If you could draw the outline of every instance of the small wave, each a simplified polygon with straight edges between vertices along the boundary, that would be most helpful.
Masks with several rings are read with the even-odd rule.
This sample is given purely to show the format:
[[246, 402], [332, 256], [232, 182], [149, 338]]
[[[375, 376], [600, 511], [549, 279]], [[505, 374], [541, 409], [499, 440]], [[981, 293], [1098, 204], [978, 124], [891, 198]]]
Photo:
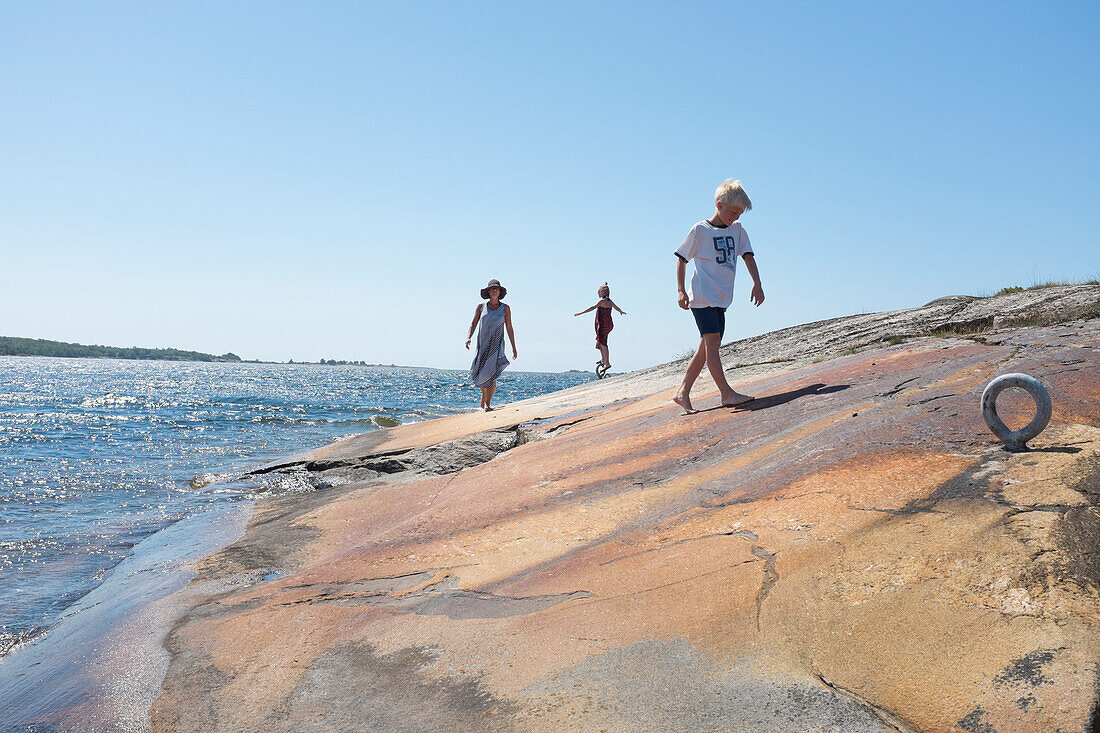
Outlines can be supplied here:
[[370, 421], [381, 428], [395, 427], [401, 424], [400, 420], [380, 415], [373, 415]]
[[266, 493], [277, 494], [293, 494], [311, 492], [316, 488], [312, 482], [308, 473], [302, 471], [290, 473], [273, 473], [259, 478], [254, 496]]
[[3, 657], [19, 647], [25, 644], [46, 631], [45, 627], [34, 626], [29, 628], [13, 632], [4, 631], [0, 632], [0, 657]]
[[[306, 426], [314, 426], [318, 424], [318, 420], [294, 415], [257, 415], [248, 417], [248, 421], [254, 424], [266, 424]], [[243, 419], [248, 416], [242, 416], [237, 419]]]
[[194, 477], [188, 482], [192, 489], [201, 489], [208, 486], [231, 478], [235, 474], [229, 473], [203, 473]]
[[86, 398], [82, 401], [80, 406], [86, 408], [112, 406], [118, 406], [136, 404], [141, 401], [138, 397], [127, 395], [118, 395], [110, 392], [99, 396]]

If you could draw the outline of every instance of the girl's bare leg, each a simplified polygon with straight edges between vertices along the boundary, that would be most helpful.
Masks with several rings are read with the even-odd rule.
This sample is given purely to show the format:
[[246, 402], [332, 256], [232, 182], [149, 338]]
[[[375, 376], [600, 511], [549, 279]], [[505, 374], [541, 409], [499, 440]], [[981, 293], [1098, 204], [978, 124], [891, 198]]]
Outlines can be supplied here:
[[481, 391], [481, 399], [480, 406], [483, 410], [489, 405], [488, 398], [488, 389], [482, 386]]
[[607, 346], [603, 344], [598, 344], [602, 359], [602, 362], [605, 368], [610, 368], [609, 355], [609, 351]]
[[701, 372], [706, 360], [706, 352], [705, 341], [701, 339], [696, 352], [687, 367], [683, 381], [679, 389], [673, 398], [674, 402], [684, 409], [686, 413], [691, 414], [698, 412], [692, 406], [690, 399], [690, 391], [695, 381]]
[[484, 405], [484, 410], [488, 411], [492, 410], [491, 403], [492, 398], [495, 391], [496, 385], [495, 380], [491, 385], [483, 389], [483, 393], [485, 394]]

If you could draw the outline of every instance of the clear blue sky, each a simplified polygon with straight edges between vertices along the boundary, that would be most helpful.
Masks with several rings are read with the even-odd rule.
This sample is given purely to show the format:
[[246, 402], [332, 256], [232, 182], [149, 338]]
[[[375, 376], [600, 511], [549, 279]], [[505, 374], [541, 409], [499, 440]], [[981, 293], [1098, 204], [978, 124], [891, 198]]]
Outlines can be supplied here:
[[1100, 278], [1097, 203], [1100, 199], [1100, 5], [1095, 2], [604, 3], [574, 3], [95, 3], [5, 2], [0, 7], [0, 334], [117, 345], [170, 346], [274, 360], [336, 358], [448, 367], [469, 366], [462, 343], [483, 283], [496, 276], [510, 289], [522, 370], [590, 369], [596, 360], [591, 315], [573, 318], [606, 279], [627, 316], [617, 318], [610, 351], [617, 371], [667, 361], [698, 342], [691, 317], [676, 307], [673, 251], [693, 223], [712, 214], [712, 190], [726, 176], [742, 179], [756, 207], [742, 218], [756, 251], [768, 301], [758, 310], [747, 303], [751, 281], [742, 266], [726, 340], [829, 317], [915, 306], [947, 294], [989, 294], [1007, 285]]

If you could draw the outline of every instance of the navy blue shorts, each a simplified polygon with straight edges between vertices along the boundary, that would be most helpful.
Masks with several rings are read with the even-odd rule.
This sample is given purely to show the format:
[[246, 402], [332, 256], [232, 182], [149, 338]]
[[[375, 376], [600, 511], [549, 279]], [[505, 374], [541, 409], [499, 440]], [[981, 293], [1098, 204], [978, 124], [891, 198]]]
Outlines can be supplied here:
[[705, 307], [701, 308], [691, 308], [691, 310], [696, 322], [701, 336], [710, 333], [717, 333], [720, 338], [724, 335], [725, 325], [725, 308], [713, 307]]

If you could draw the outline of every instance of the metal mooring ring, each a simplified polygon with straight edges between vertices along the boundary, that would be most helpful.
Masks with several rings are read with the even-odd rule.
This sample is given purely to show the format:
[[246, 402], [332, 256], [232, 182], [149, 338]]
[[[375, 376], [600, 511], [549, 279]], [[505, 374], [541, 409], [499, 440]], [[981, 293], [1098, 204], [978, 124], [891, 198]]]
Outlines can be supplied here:
[[[981, 399], [982, 414], [991, 431], [1011, 450], [1027, 450], [1026, 442], [1036, 437], [1045, 429], [1051, 417], [1052, 407], [1049, 395], [1045, 387], [1036, 379], [1020, 372], [998, 376], [990, 382], [983, 392]], [[1000, 392], [1009, 387], [1017, 387], [1025, 390], [1031, 395], [1036, 405], [1036, 414], [1029, 424], [1019, 430], [1011, 431], [999, 417], [996, 410], [996, 399]]]

